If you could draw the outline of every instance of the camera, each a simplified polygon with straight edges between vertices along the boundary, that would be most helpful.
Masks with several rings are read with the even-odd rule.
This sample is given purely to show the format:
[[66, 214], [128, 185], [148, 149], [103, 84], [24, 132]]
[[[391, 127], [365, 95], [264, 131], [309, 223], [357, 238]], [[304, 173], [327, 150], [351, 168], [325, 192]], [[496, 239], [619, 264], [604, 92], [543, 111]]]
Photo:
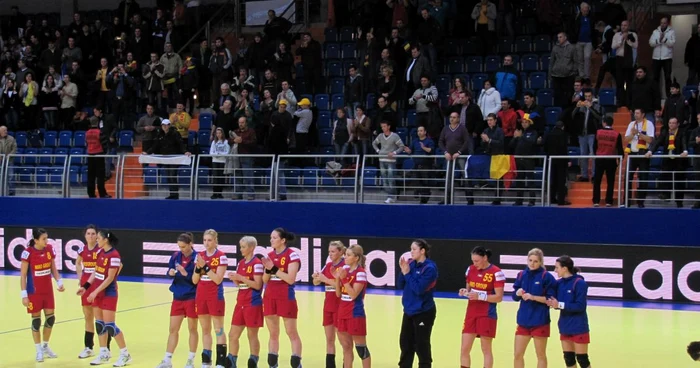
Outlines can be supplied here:
[[629, 33], [627, 38], [628, 38], [629, 41], [634, 42], [636, 41], [636, 39], [632, 33]]

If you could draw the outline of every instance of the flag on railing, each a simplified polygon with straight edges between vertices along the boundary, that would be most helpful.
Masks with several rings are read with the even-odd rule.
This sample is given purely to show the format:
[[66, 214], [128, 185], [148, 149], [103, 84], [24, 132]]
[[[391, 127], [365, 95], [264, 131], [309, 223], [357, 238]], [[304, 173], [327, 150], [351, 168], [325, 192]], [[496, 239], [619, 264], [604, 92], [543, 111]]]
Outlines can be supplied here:
[[510, 188], [511, 183], [516, 175], [516, 167], [514, 155], [497, 155], [493, 156], [485, 155], [469, 155], [465, 165], [465, 178], [472, 179], [494, 179], [496, 180], [503, 179], [505, 188]]

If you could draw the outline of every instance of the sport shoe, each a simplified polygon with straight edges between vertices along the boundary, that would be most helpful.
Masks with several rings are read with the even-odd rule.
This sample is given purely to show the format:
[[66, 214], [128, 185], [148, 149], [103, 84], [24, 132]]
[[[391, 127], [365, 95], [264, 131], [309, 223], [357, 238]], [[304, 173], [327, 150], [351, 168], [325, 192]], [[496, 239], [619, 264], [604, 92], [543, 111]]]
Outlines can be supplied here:
[[212, 366], [211, 364], [203, 363], [202, 364], [201, 368], [211, 368]]
[[394, 199], [390, 197], [386, 199], [385, 202], [386, 204], [390, 204], [395, 202], [395, 199]]
[[172, 363], [164, 360], [155, 368], [172, 368]]
[[186, 363], [185, 368], [194, 368], [194, 360], [192, 359], [188, 359]]
[[44, 356], [43, 352], [37, 352], [36, 355], [36, 362], [44, 362]]
[[113, 367], [123, 367], [131, 363], [132, 359], [130, 355], [131, 354], [120, 354], [119, 358], [116, 363], [113, 364]]
[[78, 357], [79, 359], [83, 359], [94, 356], [95, 355], [93, 350], [90, 348], [86, 347], [79, 355]]
[[43, 348], [43, 353], [44, 357], [48, 358], [53, 359], [57, 358], [57, 354], [54, 353], [48, 345], [44, 345]]
[[108, 354], [101, 353], [101, 354], [97, 356], [97, 358], [90, 362], [90, 365], [97, 366], [95, 365], [100, 365], [108, 363], [111, 358], [111, 356], [112, 355]]

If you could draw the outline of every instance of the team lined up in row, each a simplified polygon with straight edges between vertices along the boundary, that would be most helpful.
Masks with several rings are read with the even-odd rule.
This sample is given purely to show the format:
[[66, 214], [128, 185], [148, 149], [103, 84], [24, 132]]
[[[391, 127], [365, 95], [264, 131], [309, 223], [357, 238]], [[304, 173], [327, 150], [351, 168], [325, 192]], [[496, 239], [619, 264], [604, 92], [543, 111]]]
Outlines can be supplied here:
[[[173, 280], [170, 290], [174, 293], [170, 316], [170, 332], [165, 356], [158, 368], [172, 367], [172, 356], [178, 341], [178, 331], [187, 317], [189, 333], [189, 355], [185, 368], [193, 368], [199, 339], [197, 324], [202, 326], [202, 367], [238, 367], [239, 337], [246, 328], [251, 352], [246, 366], [257, 367], [260, 350], [258, 331], [266, 322], [270, 337], [268, 344], [268, 366], [278, 367], [280, 317], [292, 345], [291, 368], [301, 367], [301, 343], [296, 324], [298, 309], [294, 288], [297, 273], [300, 267], [300, 257], [287, 244], [295, 239], [293, 234], [279, 227], [271, 233], [270, 242], [273, 250], [261, 259], [255, 256], [256, 238], [247, 236], [240, 240], [241, 259], [235, 272], [227, 272], [228, 258], [217, 248], [218, 236], [214, 230], [205, 231], [203, 239], [205, 251], [194, 252], [192, 234], [182, 234], [177, 238], [180, 250], [171, 257], [168, 274]], [[561, 279], [557, 280], [543, 267], [543, 254], [538, 248], [528, 253], [528, 267], [519, 274], [514, 285], [513, 299], [520, 302], [515, 343], [515, 367], [524, 367], [524, 352], [533, 337], [539, 363], [546, 363], [546, 343], [549, 336], [549, 308], [561, 309], [559, 326], [566, 367], [589, 368], [587, 348], [590, 339], [586, 311], [587, 285], [567, 255], [557, 259], [555, 271]], [[364, 367], [371, 367], [371, 358], [366, 343], [366, 320], [364, 298], [367, 283], [362, 246], [353, 245], [346, 249], [340, 241], [329, 244], [329, 261], [322, 270], [313, 274], [313, 284], [325, 286], [326, 294], [323, 311], [323, 323], [327, 342], [326, 367], [335, 367], [335, 336], [343, 347], [343, 367], [352, 367], [355, 347]], [[80, 250], [77, 266], [81, 286], [79, 290], [86, 322], [85, 347], [79, 358], [94, 356], [92, 341], [95, 332], [99, 335], [100, 351], [92, 365], [108, 363], [110, 359], [109, 338], [113, 337], [120, 348], [120, 356], [114, 367], [122, 367], [131, 362], [122, 331], [114, 324], [118, 297], [117, 277], [121, 268], [121, 258], [114, 246], [119, 242], [112, 232], [89, 226], [85, 231], [86, 246]], [[430, 367], [432, 363], [430, 337], [436, 314], [433, 292], [438, 277], [436, 265], [429, 259], [430, 245], [419, 238], [411, 244], [411, 259], [400, 259], [399, 285], [404, 289], [403, 299], [404, 311], [400, 341], [401, 353], [399, 367], [412, 367], [415, 354], [421, 367]], [[491, 251], [478, 246], [471, 252], [472, 264], [466, 271], [466, 286], [458, 294], [469, 299], [462, 334], [461, 367], [471, 367], [470, 353], [475, 339], [480, 336], [485, 367], [493, 367], [492, 341], [496, 334], [497, 319], [496, 306], [502, 300], [505, 276], [499, 268], [489, 262]], [[22, 257], [22, 300], [32, 317], [32, 331], [37, 350], [37, 361], [56, 357], [47, 344], [55, 318], [51, 275], [56, 278], [59, 292], [65, 289], [53, 261], [55, 257], [44, 229], [37, 229]], [[228, 355], [224, 328], [225, 299], [223, 293], [223, 282], [227, 277], [240, 288], [229, 334]], [[39, 334], [42, 310], [46, 313], [43, 336]], [[216, 337], [216, 358], [212, 354], [212, 326]]]

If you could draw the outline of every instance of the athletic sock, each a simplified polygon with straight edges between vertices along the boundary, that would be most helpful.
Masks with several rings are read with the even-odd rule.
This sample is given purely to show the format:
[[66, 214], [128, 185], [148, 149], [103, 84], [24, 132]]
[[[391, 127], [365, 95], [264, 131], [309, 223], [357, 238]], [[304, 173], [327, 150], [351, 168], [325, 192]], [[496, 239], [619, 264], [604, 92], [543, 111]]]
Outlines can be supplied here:
[[217, 344], [216, 347], [216, 365], [224, 366], [226, 362], [227, 353], [226, 355], [227, 348], [227, 345], [225, 344]]
[[106, 347], [101, 347], [100, 350], [101, 354], [109, 354], [110, 352], [108, 348]]
[[196, 352], [189, 352], [188, 355], [188, 359], [193, 360], [194, 360], [196, 356]]
[[248, 368], [258, 368], [258, 366], [259, 356], [255, 355], [250, 355], [248, 361]]
[[202, 363], [211, 364], [212, 360], [212, 351], [208, 349], [203, 349], [202, 354]]
[[164, 357], [164, 361], [168, 363], [170, 363], [172, 360], [173, 353], [166, 352]]
[[88, 348], [93, 349], [94, 347], [94, 332], [91, 332], [85, 331], [84, 338], [84, 346]]
[[268, 364], [270, 368], [278, 368], [278, 354], [272, 353], [268, 353]]
[[42, 347], [43, 348], [49, 347], [48, 346], [48, 342], [45, 341], [41, 343]]
[[292, 368], [301, 368], [301, 357], [300, 357], [296, 355], [292, 355], [290, 359], [290, 364]]
[[129, 354], [127, 349], [126, 347], [122, 349], [120, 349], [120, 354], [124, 355], [128, 355]]
[[35, 344], [36, 351], [38, 352], [42, 352], [43, 350], [42, 345], [40, 344]]
[[237, 368], [237, 361], [238, 357], [228, 353], [227, 360], [229, 364], [225, 366], [227, 367], [234, 368]]
[[335, 358], [335, 354], [326, 354], [326, 368], [336, 368]]

